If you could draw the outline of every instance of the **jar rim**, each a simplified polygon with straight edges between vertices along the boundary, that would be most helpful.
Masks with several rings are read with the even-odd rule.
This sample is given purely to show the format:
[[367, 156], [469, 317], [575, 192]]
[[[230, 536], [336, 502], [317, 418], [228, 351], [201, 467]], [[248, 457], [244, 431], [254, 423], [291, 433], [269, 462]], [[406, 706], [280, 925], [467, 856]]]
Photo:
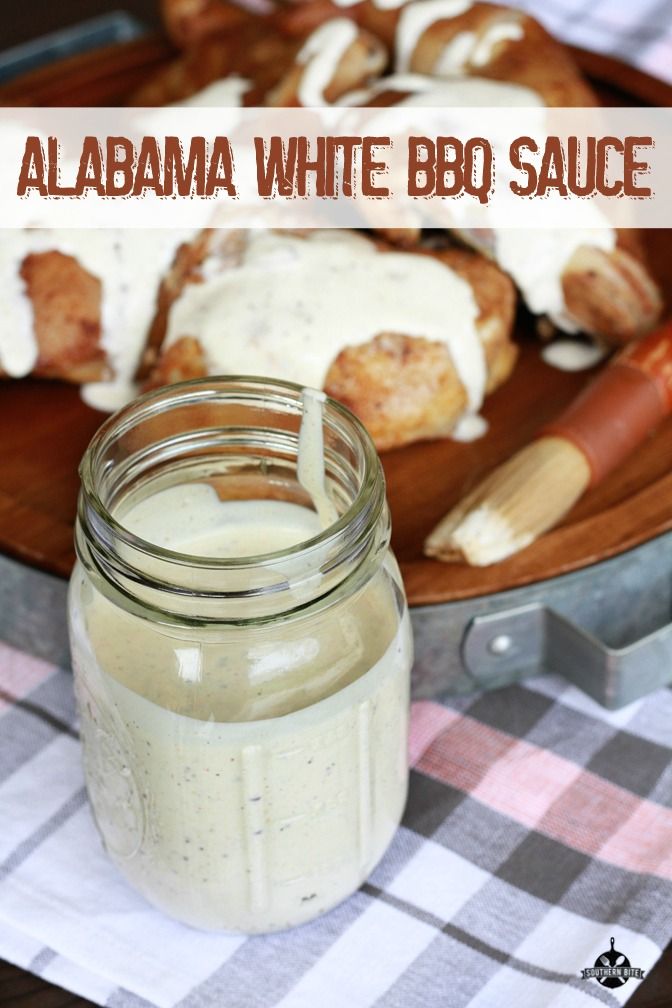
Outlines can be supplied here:
[[346, 406], [325, 394], [324, 421], [328, 412], [346, 426], [356, 437], [364, 462], [364, 476], [353, 500], [341, 516], [313, 537], [281, 550], [239, 557], [214, 557], [186, 553], [160, 546], [133, 533], [117, 519], [101, 498], [95, 487], [94, 465], [106, 444], [141, 420], [157, 416], [175, 406], [208, 401], [229, 391], [238, 396], [246, 392], [258, 395], [270, 387], [288, 400], [291, 396], [297, 407], [295, 414], [301, 415], [302, 395], [306, 387], [297, 383], [259, 376], [237, 375], [223, 375], [187, 380], [147, 392], [139, 396], [107, 418], [93, 436], [80, 463], [79, 473], [86, 502], [121, 542], [132, 549], [164, 561], [190, 567], [224, 571], [269, 565], [330, 545], [363, 511], [378, 483], [382, 485], [382, 492], [374, 503], [374, 512], [370, 516], [370, 521], [376, 521], [385, 504], [384, 481], [381, 464], [371, 437], [362, 423]]

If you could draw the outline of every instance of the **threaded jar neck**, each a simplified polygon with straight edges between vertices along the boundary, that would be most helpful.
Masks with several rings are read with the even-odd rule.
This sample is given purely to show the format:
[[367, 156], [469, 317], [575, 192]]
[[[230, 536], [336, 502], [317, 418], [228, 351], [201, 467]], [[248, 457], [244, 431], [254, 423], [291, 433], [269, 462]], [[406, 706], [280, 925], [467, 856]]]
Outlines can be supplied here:
[[326, 485], [337, 519], [311, 538], [281, 551], [241, 557], [207, 557], [178, 552], [139, 537], [124, 524], [124, 514], [156, 493], [181, 484], [210, 483], [222, 500], [282, 500], [308, 507], [313, 505], [298, 479], [299, 434], [303, 412], [303, 391], [299, 385], [252, 377], [220, 377], [182, 383], [143, 395], [107, 420], [92, 439], [80, 466], [81, 486], [76, 537], [77, 554], [100, 591], [139, 614], [167, 623], [194, 624], [267, 622], [327, 604], [365, 584], [382, 561], [389, 543], [389, 521], [382, 468], [370, 438], [360, 422], [343, 406], [326, 398], [322, 418]]

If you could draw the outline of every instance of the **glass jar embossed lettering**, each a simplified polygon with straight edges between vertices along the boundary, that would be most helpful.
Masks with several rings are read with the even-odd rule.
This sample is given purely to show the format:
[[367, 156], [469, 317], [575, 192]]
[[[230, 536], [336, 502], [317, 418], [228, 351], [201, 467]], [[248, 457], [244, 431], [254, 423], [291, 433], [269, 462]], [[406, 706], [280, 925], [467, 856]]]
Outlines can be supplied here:
[[290, 384], [250, 378], [211, 378], [149, 393], [103, 424], [84, 456], [76, 537], [78, 560], [69, 589], [70, 630], [88, 790], [95, 819], [109, 855], [130, 883], [163, 911], [196, 927], [252, 933], [288, 928], [317, 916], [352, 893], [382, 856], [400, 820], [406, 796], [409, 677], [412, 654], [410, 625], [398, 569], [389, 549], [389, 519], [380, 464], [368, 435], [347, 409]]

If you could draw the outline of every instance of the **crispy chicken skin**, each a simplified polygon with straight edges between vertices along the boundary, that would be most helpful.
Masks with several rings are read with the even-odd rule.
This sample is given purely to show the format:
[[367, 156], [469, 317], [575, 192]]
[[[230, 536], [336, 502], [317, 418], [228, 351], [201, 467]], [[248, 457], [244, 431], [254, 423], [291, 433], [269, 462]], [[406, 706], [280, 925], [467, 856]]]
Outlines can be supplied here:
[[[461, 32], [473, 32], [477, 40], [498, 21], [514, 19], [523, 29], [523, 38], [512, 45], [504, 42], [499, 45], [486, 65], [466, 65], [464, 73], [527, 86], [538, 92], [549, 106], [590, 106], [596, 104], [595, 94], [585, 81], [566, 48], [552, 37], [534, 18], [501, 5], [475, 2], [467, 11], [454, 17], [438, 19], [422, 33], [413, 52], [408, 70], [413, 73], [432, 75], [437, 73], [437, 64], [446, 46]], [[359, 25], [375, 35], [392, 51], [397, 28], [404, 7], [381, 9], [369, 0], [344, 8], [327, 0], [292, 0], [288, 3], [279, 4], [274, 19], [280, 30], [290, 35], [303, 36], [328, 19], [337, 16], [351, 16]]]
[[[296, 60], [304, 40], [280, 33], [268, 20], [248, 15], [241, 22], [196, 40], [176, 59], [160, 69], [130, 96], [129, 104], [137, 106], [159, 106], [176, 103], [189, 98], [210, 84], [235, 76], [249, 83], [242, 100], [245, 106], [295, 107], [299, 105], [299, 86], [306, 66]], [[364, 30], [359, 30], [351, 45], [344, 52], [324, 90], [325, 100], [334, 104], [343, 95], [364, 86], [383, 72], [389, 59], [386, 48], [378, 38]]]
[[161, 0], [161, 9], [163, 21], [172, 40], [178, 48], [185, 49], [190, 48], [208, 36], [237, 28], [249, 19], [250, 15], [240, 7], [218, 0]]
[[173, 344], [165, 349], [158, 358], [157, 362], [144, 386], [144, 391], [187, 380], [205, 377], [208, 372], [207, 363], [201, 346], [198, 340], [192, 337], [182, 337]]
[[27, 295], [31, 301], [34, 323], [34, 333], [38, 348], [38, 358], [33, 374], [40, 377], [61, 379], [76, 383], [100, 380], [108, 377], [107, 356], [101, 345], [101, 281], [89, 273], [72, 257], [55, 250], [31, 254], [24, 258], [21, 268], [21, 275]]
[[[387, 51], [381, 41], [369, 32], [360, 29], [351, 45], [345, 51], [324, 91], [324, 99], [330, 103], [337, 103], [340, 97], [365, 85], [382, 73], [388, 61]], [[305, 67], [295, 62], [286, 71], [276, 87], [271, 90], [266, 97], [266, 104], [275, 107], [292, 107], [300, 105], [299, 88]]]
[[437, 64], [446, 46], [461, 32], [474, 32], [477, 41], [496, 24], [503, 21], [516, 23], [523, 31], [522, 38], [512, 43], [504, 41], [494, 48], [492, 56], [485, 64], [475, 65], [469, 62], [465, 68], [466, 74], [525, 86], [537, 92], [548, 107], [591, 106], [597, 104], [595, 94], [585, 81], [567, 49], [557, 41], [533, 18], [505, 7], [486, 3], [476, 3], [459, 17], [435, 22], [421, 35], [410, 62], [409, 70], [414, 73], [433, 74], [437, 72]]
[[466, 393], [459, 379], [451, 358], [444, 345], [421, 338], [392, 333], [380, 334], [361, 346], [345, 348], [337, 357], [329, 369], [325, 382], [325, 391], [349, 407], [364, 423], [380, 451], [417, 440], [448, 436], [467, 405]]
[[648, 270], [637, 232], [620, 231], [617, 246], [611, 253], [593, 247], [583, 246], [576, 251], [563, 273], [562, 283], [565, 302], [568, 309], [584, 330], [608, 344], [619, 345], [638, 339], [652, 329], [660, 316], [663, 306], [661, 293]]
[[264, 104], [266, 97], [292, 68], [301, 44], [301, 40], [284, 37], [271, 29], [267, 22], [246, 14], [239, 24], [195, 40], [186, 51], [160, 69], [130, 95], [129, 104], [135, 106], [162, 106], [179, 102], [190, 97], [213, 82], [235, 76], [249, 82], [250, 86], [243, 96], [243, 104], [252, 106]]

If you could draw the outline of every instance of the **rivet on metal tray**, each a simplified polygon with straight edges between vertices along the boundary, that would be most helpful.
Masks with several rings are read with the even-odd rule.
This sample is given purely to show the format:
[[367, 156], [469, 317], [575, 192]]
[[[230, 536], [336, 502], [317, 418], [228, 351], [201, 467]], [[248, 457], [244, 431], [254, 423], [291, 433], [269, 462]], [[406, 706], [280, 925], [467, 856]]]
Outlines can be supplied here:
[[605, 707], [615, 710], [659, 688], [672, 684], [672, 622], [636, 641], [619, 648], [607, 646], [591, 633], [549, 607], [539, 603], [531, 603], [525, 606], [476, 616], [465, 630], [461, 648], [463, 663], [474, 684], [483, 687], [501, 685], [526, 676], [548, 673], [564, 677]]
[[512, 638], [506, 634], [502, 634], [494, 637], [489, 643], [488, 648], [491, 653], [495, 655], [503, 655], [507, 653], [512, 646], [513, 642]]

